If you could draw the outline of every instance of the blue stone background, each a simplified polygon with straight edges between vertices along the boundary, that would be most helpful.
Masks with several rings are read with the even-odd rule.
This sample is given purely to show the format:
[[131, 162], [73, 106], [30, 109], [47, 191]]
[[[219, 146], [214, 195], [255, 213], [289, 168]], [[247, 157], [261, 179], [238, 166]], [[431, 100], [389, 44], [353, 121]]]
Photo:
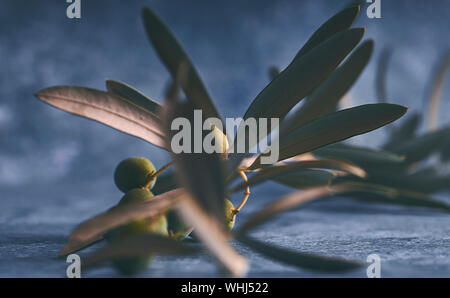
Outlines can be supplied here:
[[[57, 110], [36, 100], [33, 94], [43, 88], [55, 85], [80, 85], [103, 89], [105, 79], [112, 78], [131, 84], [152, 98], [160, 101], [170, 77], [146, 39], [140, 16], [141, 7], [148, 4], [170, 25], [190, 55], [223, 117], [242, 116], [251, 101], [268, 82], [267, 70], [272, 64], [284, 68], [310, 35], [328, 18], [346, 5], [347, 1], [303, 1], [269, 0], [211, 1], [204, 0], [152, 1], [82, 0], [82, 20], [69, 20], [65, 14], [67, 4], [61, 0], [3, 0], [0, 17], [0, 277], [64, 277], [67, 264], [56, 256], [72, 229], [80, 222], [114, 205], [122, 195], [114, 186], [112, 176], [114, 168], [119, 161], [130, 156], [144, 156], [150, 158], [158, 168], [170, 160], [166, 153], [144, 142], [93, 122]], [[305, 209], [289, 212], [254, 232], [255, 237], [293, 249], [364, 261], [369, 254], [378, 253], [382, 258], [382, 276], [411, 277], [450, 276], [450, 220], [447, 215], [423, 209], [358, 204], [342, 198], [313, 204]], [[372, 60], [350, 93], [353, 105], [376, 102], [374, 85], [376, 64], [381, 49], [389, 45], [394, 51], [388, 74], [388, 94], [390, 101], [409, 106], [411, 111], [421, 111], [429, 77], [436, 61], [449, 46], [450, 8], [448, 1], [382, 0], [382, 20], [369, 20], [363, 11], [355, 25], [367, 27], [366, 38], [375, 38], [376, 46]], [[206, 252], [194, 257], [156, 257], [151, 267], [141, 276], [213, 276], [218, 273], [211, 257]], [[236, 249], [250, 259], [252, 265], [249, 276], [328, 276], [272, 262], [235, 243]], [[249, 203], [240, 216], [237, 224], [269, 201], [293, 190], [270, 182], [253, 188]], [[372, 133], [351, 139], [352, 143], [379, 146], [385, 137], [385, 130], [380, 129]], [[440, 125], [448, 124], [450, 82], [447, 77], [443, 95]], [[93, 277], [117, 276], [116, 272], [107, 265], [81, 274]], [[365, 269], [344, 275], [365, 277]], [[448, 193], [441, 193], [436, 196], [447, 200]], [[240, 195], [231, 199], [238, 203]]]

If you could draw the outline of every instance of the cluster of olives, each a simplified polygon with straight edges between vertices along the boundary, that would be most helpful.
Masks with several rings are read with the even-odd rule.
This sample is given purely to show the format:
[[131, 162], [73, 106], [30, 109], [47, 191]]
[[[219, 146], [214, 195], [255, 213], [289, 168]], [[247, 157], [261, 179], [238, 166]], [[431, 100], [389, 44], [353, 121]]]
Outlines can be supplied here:
[[[154, 166], [148, 159], [140, 157], [132, 157], [121, 161], [115, 170], [114, 177], [115, 184], [124, 194], [117, 206], [153, 199], [154, 196], [151, 190], [155, 184], [157, 179], [155, 175], [156, 171]], [[109, 242], [121, 241], [128, 237], [139, 234], [146, 233], [153, 233], [171, 237], [177, 239], [182, 240], [188, 236], [192, 232], [192, 228], [186, 226], [174, 211], [169, 211], [166, 215], [162, 215], [157, 218], [134, 220], [111, 231], [105, 235], [105, 239]], [[113, 263], [114, 267], [122, 273], [127, 275], [136, 273], [147, 268], [151, 260], [152, 255], [145, 257], [126, 257], [114, 260]], [[226, 224], [231, 230], [235, 222], [235, 209], [232, 203], [227, 198], [225, 201], [225, 212]]]

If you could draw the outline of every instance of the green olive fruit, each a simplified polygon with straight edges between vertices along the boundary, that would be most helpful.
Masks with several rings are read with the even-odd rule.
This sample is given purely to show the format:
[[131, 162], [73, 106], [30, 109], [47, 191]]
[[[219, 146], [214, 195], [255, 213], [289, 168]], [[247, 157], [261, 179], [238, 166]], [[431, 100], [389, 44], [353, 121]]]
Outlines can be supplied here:
[[[109, 232], [105, 237], [107, 241], [112, 242], [121, 241], [128, 237], [144, 233], [153, 233], [168, 236], [168, 226], [166, 216], [163, 215], [156, 218], [134, 220]], [[118, 258], [113, 260], [113, 264], [116, 269], [123, 274], [128, 275], [135, 274], [147, 268], [151, 260], [152, 254], [147, 257], [132, 257]], [[153, 195], [149, 190], [137, 188], [139, 189], [132, 189], [123, 196], [118, 205], [124, 205], [151, 199]]]
[[169, 232], [174, 235], [177, 235], [176, 239], [179, 240], [183, 240], [191, 234], [192, 230], [192, 229], [185, 225], [181, 218], [178, 215], [175, 211], [170, 211], [165, 215], [167, 216], [168, 228]]
[[[165, 216], [161, 216], [149, 222], [149, 220], [137, 220], [130, 223], [122, 227], [118, 228], [119, 230], [115, 232], [112, 238], [111, 242], [120, 241], [130, 236], [145, 233], [153, 233], [168, 236], [167, 227], [167, 221]], [[146, 269], [150, 263], [153, 256], [151, 254], [146, 257], [125, 257], [114, 259], [113, 262], [114, 267], [121, 273], [125, 275], [133, 275]]]
[[225, 199], [225, 220], [226, 225], [231, 231], [235, 224], [236, 215], [235, 211], [235, 207], [233, 206], [232, 202], [227, 199]]
[[138, 188], [134, 188], [126, 193], [119, 202], [118, 205], [121, 206], [127, 204], [133, 203], [140, 202], [151, 199], [153, 197], [154, 197], [153, 193], [147, 189]]
[[[139, 188], [145, 186], [148, 180], [150, 174], [156, 171], [154, 166], [148, 159], [140, 157], [132, 157], [124, 160], [119, 163], [115, 170], [114, 175], [114, 180], [116, 185], [122, 192], [126, 193], [131, 190], [135, 188]], [[151, 184], [150, 189], [153, 187], [156, 181], [156, 177]]]

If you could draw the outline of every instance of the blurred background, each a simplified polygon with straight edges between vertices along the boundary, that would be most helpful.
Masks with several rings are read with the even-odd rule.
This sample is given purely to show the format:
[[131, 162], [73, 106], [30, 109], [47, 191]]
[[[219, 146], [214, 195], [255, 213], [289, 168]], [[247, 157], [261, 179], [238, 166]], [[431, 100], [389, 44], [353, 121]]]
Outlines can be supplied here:
[[[60, 111], [37, 100], [33, 94], [44, 88], [55, 85], [81, 85], [104, 90], [107, 78], [126, 82], [160, 103], [170, 77], [147, 40], [140, 16], [142, 5], [150, 5], [176, 34], [199, 71], [222, 117], [241, 117], [250, 103], [269, 81], [268, 69], [271, 65], [285, 68], [306, 40], [323, 22], [347, 5], [350, 1], [320, 0], [270, 0], [210, 1], [206, 0], [158, 1], [82, 0], [82, 19], [67, 19], [66, 13], [67, 2], [59, 0], [3, 1], [0, 16], [0, 276], [64, 276], [65, 261], [53, 259], [69, 233], [77, 223], [114, 205], [121, 197], [112, 180], [115, 166], [124, 158], [132, 156], [146, 156], [158, 167], [169, 161], [168, 154], [142, 141], [93, 122]], [[382, 0], [382, 19], [367, 19], [364, 7], [355, 25], [367, 27], [365, 38], [375, 39], [375, 50], [370, 63], [348, 95], [352, 105], [377, 102], [375, 91], [375, 75], [379, 54], [384, 47], [392, 47], [393, 53], [388, 69], [387, 84], [389, 102], [410, 106], [411, 111], [420, 111], [434, 65], [449, 47], [450, 7], [448, 0]], [[306, 212], [304, 224], [311, 218], [310, 234], [303, 234], [303, 248], [364, 259], [370, 252], [352, 244], [352, 237], [372, 231], [392, 231], [389, 227], [403, 228], [395, 235], [375, 234], [392, 240], [394, 249], [385, 253], [403, 263], [390, 274], [421, 275], [449, 275], [449, 220], [444, 218], [438, 219], [441, 225], [435, 226], [434, 218], [409, 216], [394, 208], [395, 220], [387, 220], [371, 208], [360, 227], [361, 218], [346, 219], [344, 215], [330, 214], [343, 220], [342, 232], [347, 224], [353, 236], [338, 235], [322, 222], [314, 227], [314, 216]], [[253, 201], [245, 212], [250, 212], [260, 203], [291, 190], [272, 183], [254, 190]], [[297, 275], [297, 271], [282, 266], [274, 267], [261, 261], [253, 275]], [[440, 126], [450, 122], [446, 112], [450, 107], [450, 77], [447, 77], [442, 95]], [[376, 147], [384, 140], [383, 128], [350, 141]], [[175, 271], [181, 261], [162, 258], [151, 275], [171, 275], [167, 262]], [[293, 231], [278, 231], [268, 238], [299, 246]], [[414, 245], [415, 234], [418, 238], [435, 237], [432, 251], [427, 250], [428, 259], [423, 259], [424, 247]], [[403, 255], [395, 255], [396, 244], [400, 250], [406, 245], [413, 245], [405, 254], [416, 251], [418, 262], [427, 266], [414, 269], [417, 263]], [[367, 247], [390, 247], [386, 243], [368, 240]], [[408, 232], [409, 219], [418, 225], [412, 236]], [[341, 240], [351, 246], [340, 247], [329, 239]], [[206, 261], [200, 272], [214, 270]], [[396, 242], [399, 237], [413, 238], [404, 242]], [[101, 276], [109, 271], [95, 273]]]

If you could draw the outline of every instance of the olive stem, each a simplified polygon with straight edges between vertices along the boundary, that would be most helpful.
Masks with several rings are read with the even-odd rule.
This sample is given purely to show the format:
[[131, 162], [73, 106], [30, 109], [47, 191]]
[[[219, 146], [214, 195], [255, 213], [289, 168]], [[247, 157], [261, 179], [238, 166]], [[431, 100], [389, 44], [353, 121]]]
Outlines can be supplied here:
[[150, 173], [148, 179], [147, 183], [142, 187], [145, 189], [147, 189], [151, 184], [157, 176], [158, 176], [164, 171], [170, 167], [174, 162], [175, 161], [172, 161], [165, 165], [157, 171], [155, 172]]
[[192, 227], [186, 227], [186, 228], [176, 233], [173, 233], [171, 229], [169, 232], [169, 237], [173, 239], [177, 239], [181, 236], [193, 229]]
[[[234, 211], [235, 214], [238, 213], [245, 204], [247, 201], [250, 194], [250, 190], [249, 186], [247, 186], [244, 192], [244, 197], [241, 203], [240, 204]], [[245, 169], [239, 169], [238, 171], [245, 183], [249, 182], [248, 181], [248, 179], [245, 173]]]

